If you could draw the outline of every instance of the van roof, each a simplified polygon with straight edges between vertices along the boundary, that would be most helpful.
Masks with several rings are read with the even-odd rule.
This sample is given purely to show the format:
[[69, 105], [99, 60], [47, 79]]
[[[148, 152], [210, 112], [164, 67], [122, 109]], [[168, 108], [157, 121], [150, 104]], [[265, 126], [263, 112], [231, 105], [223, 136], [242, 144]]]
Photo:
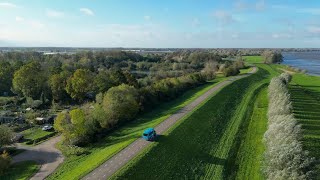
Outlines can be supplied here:
[[144, 133], [148, 134], [149, 133], [154, 131], [154, 128], [148, 128], [144, 130]]

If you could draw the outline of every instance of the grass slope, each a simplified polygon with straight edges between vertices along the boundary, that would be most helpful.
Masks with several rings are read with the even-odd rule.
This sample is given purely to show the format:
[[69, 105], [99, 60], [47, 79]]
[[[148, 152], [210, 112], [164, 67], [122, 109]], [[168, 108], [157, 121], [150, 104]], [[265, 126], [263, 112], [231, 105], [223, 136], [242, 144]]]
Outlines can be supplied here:
[[293, 78], [293, 82], [290, 87], [291, 99], [293, 103], [293, 111], [295, 116], [299, 121], [302, 126], [303, 130], [303, 137], [302, 141], [303, 141], [304, 148], [310, 152], [310, 156], [314, 157], [318, 160], [315, 171], [316, 179], [320, 179], [320, 162], [319, 164], [320, 156], [320, 111], [319, 113], [320, 107], [320, 77], [312, 76], [301, 74], [295, 74]]
[[78, 179], [82, 177], [100, 165], [115, 154], [127, 146], [135, 140], [140, 137], [143, 130], [148, 127], [154, 127], [174, 113], [194, 100], [216, 85], [219, 82], [226, 80], [226, 78], [218, 78], [213, 81], [202, 86], [188, 91], [177, 99], [167, 103], [161, 105], [157, 108], [151, 112], [144, 115], [136, 120], [117, 130], [113, 132], [107, 137], [103, 139], [99, 140], [99, 142], [91, 145], [91, 146], [86, 148], [89, 154], [85, 155], [68, 157], [62, 165], [58, 167], [56, 171], [47, 178], [50, 179]]
[[268, 74], [266, 70], [261, 68], [257, 73], [246, 78], [239, 80], [224, 88], [216, 95], [209, 100], [202, 106], [173, 129], [169, 136], [164, 136], [160, 138], [158, 143], [156, 143], [151, 147], [125, 168], [112, 178], [127, 179], [195, 179], [201, 178], [210, 179], [228, 178], [228, 174], [233, 171], [231, 167], [235, 167], [233, 159], [240, 145], [238, 141], [242, 135], [241, 131], [243, 120], [248, 115], [246, 107], [250, 104], [257, 91], [266, 81], [263, 81]]
[[0, 179], [11, 180], [26, 180], [28, 179], [40, 169], [40, 167], [36, 162], [32, 161], [23, 161], [25, 162], [21, 162], [13, 164], [9, 169], [6, 174], [2, 175], [0, 178]]
[[249, 120], [247, 132], [244, 137], [238, 152], [236, 163], [239, 165], [239, 168], [236, 175], [236, 179], [248, 179], [248, 178], [257, 180], [258, 179], [264, 179], [264, 178], [261, 172], [262, 163], [264, 150], [265, 149], [264, 145], [262, 141], [264, 133], [267, 129], [267, 114], [268, 106], [267, 89], [265, 86], [259, 93], [254, 103], [253, 113]]

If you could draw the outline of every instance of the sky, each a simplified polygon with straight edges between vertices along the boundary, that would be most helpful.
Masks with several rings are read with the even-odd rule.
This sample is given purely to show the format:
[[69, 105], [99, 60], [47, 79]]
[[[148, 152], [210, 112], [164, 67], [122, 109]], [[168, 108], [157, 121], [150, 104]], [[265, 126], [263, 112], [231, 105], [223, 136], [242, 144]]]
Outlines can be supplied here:
[[299, 48], [320, 48], [320, 0], [51, 0], [0, 0], [0, 47], [9, 46], [77, 47], [119, 47], [168, 48]]

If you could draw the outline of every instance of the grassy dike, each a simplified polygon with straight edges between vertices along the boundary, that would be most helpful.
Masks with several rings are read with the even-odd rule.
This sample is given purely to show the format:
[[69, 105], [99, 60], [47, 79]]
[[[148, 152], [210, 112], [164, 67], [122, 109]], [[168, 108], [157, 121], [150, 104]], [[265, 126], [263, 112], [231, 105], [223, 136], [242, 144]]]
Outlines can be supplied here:
[[269, 80], [270, 74], [264, 65], [258, 65], [260, 69], [257, 73], [228, 85], [209, 100], [172, 130], [169, 135], [161, 137], [157, 143], [155, 143], [142, 154], [141, 154], [113, 177], [115, 179], [126, 179], [130, 178], [137, 179], [146, 179], [150, 178], [163, 179], [205, 178], [214, 179], [228, 178], [236, 174], [230, 176], [229, 172], [237, 172], [237, 166], [234, 157], [237, 157], [238, 150], [241, 144], [241, 137], [243, 137], [247, 128], [243, 126], [250, 115], [250, 107], [253, 109], [254, 99], [261, 89]]
[[238, 166], [238, 171], [236, 171], [235, 179], [246, 179], [249, 177], [256, 180], [260, 179], [264, 179], [263, 174], [262, 176], [261, 169], [262, 165], [263, 155], [265, 148], [262, 139], [264, 134], [267, 129], [267, 116], [268, 106], [267, 87], [264, 85], [257, 95], [257, 98], [255, 99], [252, 113], [248, 121], [247, 130], [243, 137], [236, 159], [236, 166]]
[[61, 179], [65, 180], [74, 179], [78, 179], [82, 177], [100, 165], [115, 154], [127, 146], [135, 140], [141, 136], [143, 130], [148, 127], [154, 127], [166, 119], [171, 115], [190, 103], [203, 94], [216, 85], [220, 82], [227, 80], [227, 78], [220, 77], [202, 86], [192, 89], [188, 91], [178, 98], [170, 102], [162, 104], [154, 110], [149, 113], [145, 114], [136, 120], [132, 122], [127, 124], [111, 133], [105, 138], [100, 140], [96, 143], [89, 146], [85, 148], [87, 152], [87, 155], [75, 156], [67, 157], [64, 162], [60, 165], [54, 173], [50, 175], [47, 179]]

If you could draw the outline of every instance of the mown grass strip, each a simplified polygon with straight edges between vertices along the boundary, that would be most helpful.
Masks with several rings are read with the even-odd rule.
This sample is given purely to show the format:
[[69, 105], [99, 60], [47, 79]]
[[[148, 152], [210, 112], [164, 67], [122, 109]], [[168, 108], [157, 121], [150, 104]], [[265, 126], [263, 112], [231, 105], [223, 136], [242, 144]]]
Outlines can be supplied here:
[[303, 143], [303, 148], [309, 151], [309, 156], [317, 159], [316, 164], [314, 168], [315, 173], [314, 174], [314, 179], [320, 179], [320, 162], [319, 164], [320, 156], [320, 116], [319, 112], [320, 106], [320, 93], [313, 90], [316, 87], [311, 87], [311, 89], [307, 89], [303, 87], [299, 86], [292, 85], [290, 87], [291, 99], [293, 107], [294, 116], [299, 119], [299, 122], [302, 126], [303, 131], [303, 135], [304, 135], [302, 139]]
[[171, 102], [162, 104], [158, 108], [151, 112], [146, 114], [134, 121], [121, 128], [118, 129], [113, 132], [107, 137], [92, 145], [86, 148], [88, 155], [85, 155], [68, 157], [65, 161], [53, 174], [48, 177], [48, 179], [78, 179], [82, 177], [100, 165], [115, 154], [127, 146], [135, 140], [140, 137], [143, 130], [148, 127], [154, 127], [174, 113], [194, 100], [200, 96], [219, 83], [227, 79], [228, 78], [218, 78], [200, 87], [190, 90], [181, 96], [177, 99]]
[[7, 172], [3, 175], [1, 175], [0, 179], [9, 180], [26, 180], [33, 176], [40, 168], [40, 165], [33, 161], [24, 161], [22, 162], [16, 163], [12, 165], [11, 166]]
[[[129, 164], [129, 167], [118, 174], [113, 178], [126, 179], [147, 179], [151, 178], [162, 179], [187, 179], [202, 178], [206, 177], [207, 173], [212, 173], [207, 171], [211, 165], [218, 166], [225, 166], [228, 160], [223, 158], [217, 157], [212, 154], [212, 149], [218, 149], [224, 133], [231, 123], [231, 120], [249, 88], [256, 85], [256, 83], [264, 79], [268, 72], [261, 68], [257, 73], [246, 78], [237, 81], [221, 90], [217, 95], [213, 97], [205, 104], [187, 118], [167, 136], [161, 137], [156, 145], [148, 151], [134, 164]], [[215, 174], [207, 177], [211, 179], [216, 179], [216, 177], [222, 177], [223, 175]], [[222, 154], [230, 151], [228, 143], [222, 151]], [[231, 136], [230, 141], [231, 147], [233, 143]]]

